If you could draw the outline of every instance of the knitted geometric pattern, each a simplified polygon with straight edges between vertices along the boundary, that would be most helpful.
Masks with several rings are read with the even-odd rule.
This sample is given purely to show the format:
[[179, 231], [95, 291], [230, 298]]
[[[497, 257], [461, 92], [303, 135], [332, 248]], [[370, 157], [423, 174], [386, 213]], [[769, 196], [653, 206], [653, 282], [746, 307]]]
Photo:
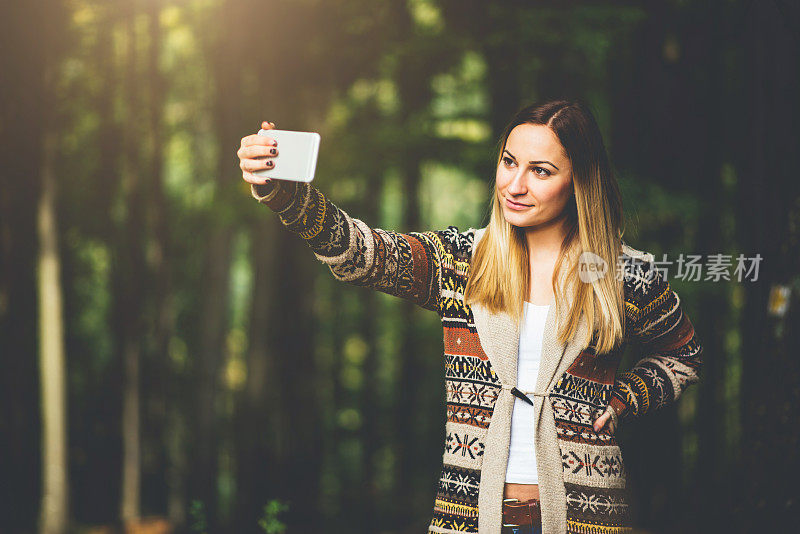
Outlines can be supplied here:
[[[470, 269], [475, 228], [461, 232], [454, 225], [439, 231], [400, 233], [372, 228], [338, 208], [307, 182], [272, 182], [266, 186], [252, 186], [252, 195], [278, 213], [283, 225], [303, 238], [319, 260], [327, 265], [336, 279], [407, 299], [439, 315], [443, 328], [446, 399], [445, 443], [429, 533], [478, 532], [478, 503], [485, 438], [502, 385], [481, 345], [471, 309], [464, 301], [464, 292]], [[680, 300], [646, 255], [626, 246], [622, 249], [626, 338], [642, 344], [645, 354], [631, 370], [618, 372], [624, 346], [598, 357], [590, 344], [557, 380], [550, 396], [561, 453], [568, 533], [614, 534], [632, 531], [625, 466], [619, 445], [607, 425], [599, 432], [594, 431], [592, 423], [610, 404], [623, 422], [673, 403], [687, 386], [699, 380], [701, 347], [688, 317], [681, 311]]]

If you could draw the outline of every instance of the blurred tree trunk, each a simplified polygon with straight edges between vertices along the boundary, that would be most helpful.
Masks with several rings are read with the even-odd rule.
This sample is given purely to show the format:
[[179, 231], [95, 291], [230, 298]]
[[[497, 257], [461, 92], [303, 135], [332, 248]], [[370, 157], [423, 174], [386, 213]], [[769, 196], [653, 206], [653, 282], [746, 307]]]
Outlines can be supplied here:
[[490, 31], [483, 30], [485, 35], [480, 45], [488, 67], [487, 79], [488, 83], [491, 129], [493, 138], [498, 139], [507, 123], [522, 104], [521, 84], [519, 72], [522, 66], [519, 55], [520, 49], [513, 34], [507, 31], [509, 20], [514, 18], [515, 13], [525, 8], [519, 0], [513, 0], [503, 5], [502, 9], [489, 5], [485, 18], [472, 16], [469, 24], [477, 25], [476, 34], [481, 34], [480, 26], [487, 23]]
[[[39, 531], [44, 534], [57, 534], [66, 533], [69, 525], [68, 428], [67, 423], [67, 389], [64, 335], [63, 294], [61, 283], [61, 262], [58, 241], [58, 228], [56, 204], [57, 199], [55, 161], [58, 135], [52, 128], [43, 132], [41, 163], [42, 194], [39, 201], [38, 216], [39, 257], [38, 265], [39, 307], [39, 354], [41, 390], [42, 458], [43, 471]], [[45, 83], [46, 109], [53, 109], [56, 65], [50, 62], [45, 63]], [[53, 61], [52, 55], [48, 54], [49, 60]]]
[[135, 26], [135, 17], [138, 13], [137, 4], [128, 5], [124, 25], [125, 44], [124, 67], [125, 71], [123, 92], [126, 121], [123, 130], [122, 194], [125, 207], [125, 217], [121, 224], [121, 235], [117, 242], [117, 276], [118, 314], [120, 333], [120, 345], [123, 368], [121, 432], [122, 430], [122, 476], [120, 502], [120, 517], [124, 523], [136, 521], [141, 513], [141, 473], [140, 370], [142, 349], [145, 261], [143, 250], [145, 222], [144, 211], [145, 203], [142, 173], [140, 144], [144, 130], [138, 118], [142, 108], [140, 98], [141, 78], [137, 68], [139, 43]]
[[[690, 65], [683, 89], [685, 105], [670, 106], [687, 112], [680, 120], [683, 125], [692, 123], [691, 129], [680, 127], [681, 136], [688, 136], [690, 150], [680, 150], [687, 158], [679, 164], [693, 167], [697, 179], [697, 195], [703, 199], [717, 198], [720, 202], [704, 203], [698, 222], [696, 253], [706, 255], [730, 253], [732, 244], [725, 241], [722, 226], [728, 214], [728, 193], [723, 177], [723, 163], [731, 158], [729, 132], [735, 131], [738, 122], [731, 119], [729, 111], [735, 107], [738, 94], [731, 98], [730, 83], [726, 76], [725, 54], [728, 35], [722, 32], [731, 28], [729, 11], [722, 8], [717, 1], [695, 5], [681, 16], [692, 21], [683, 26], [681, 45]], [[685, 529], [687, 524], [695, 523], [698, 532], [709, 532], [721, 527], [730, 528], [726, 518], [731, 489], [737, 486], [735, 476], [719, 487], [728, 472], [723, 463], [727, 458], [719, 452], [735, 444], [725, 444], [725, 421], [718, 415], [724, 412], [725, 368], [733, 362], [725, 347], [725, 337], [733, 316], [731, 308], [731, 284], [720, 281], [702, 285], [698, 301], [692, 308], [698, 310], [718, 310], [715, 314], [691, 315], [703, 349], [702, 381], [698, 385], [697, 414], [692, 428], [683, 432], [697, 432], [698, 449], [688, 485], [695, 493], [683, 491], [680, 479], [667, 490], [667, 495], [685, 495], [685, 501], [679, 504], [681, 509], [694, 510], [688, 517], [680, 517], [675, 523], [674, 529]], [[660, 525], [676, 515], [669, 509]], [[701, 115], [697, 109], [705, 109]]]
[[[49, 126], [40, 129], [41, 152], [34, 159], [40, 162], [39, 172], [42, 186], [38, 207], [38, 312], [41, 430], [42, 483], [38, 530], [45, 534], [59, 534], [67, 532], [70, 520], [69, 501], [69, 454], [67, 402], [67, 381], [63, 306], [63, 292], [61, 282], [61, 260], [58, 229], [56, 160], [58, 147], [58, 123], [54, 121]], [[66, 44], [65, 33], [61, 25], [63, 6], [55, 1], [43, 7], [46, 13], [37, 17], [49, 40], [45, 38], [38, 58], [41, 62], [32, 61], [39, 79], [33, 84], [41, 99], [35, 104], [51, 112], [57, 108], [57, 89], [59, 68], [63, 49], [55, 50], [52, 43], [59, 39]], [[42, 117], [26, 117], [30, 121], [40, 121]]]
[[[167, 202], [164, 180], [164, 150], [166, 139], [163, 122], [166, 87], [166, 81], [159, 65], [163, 44], [160, 16], [163, 8], [158, 2], [149, 2], [146, 6], [149, 35], [148, 42], [147, 77], [149, 93], [148, 110], [148, 137], [151, 141], [149, 180], [148, 184], [149, 212], [148, 228], [152, 237], [152, 244], [149, 268], [153, 276], [153, 288], [148, 293], [151, 297], [155, 313], [152, 328], [154, 350], [143, 375], [150, 401], [145, 405], [153, 407], [145, 415], [145, 426], [149, 429], [154, 441], [163, 445], [154, 449], [155, 464], [148, 467], [157, 478], [155, 483], [145, 488], [146, 494], [167, 492], [165, 499], [167, 503], [175, 503], [173, 510], [182, 510], [186, 508], [180, 474], [175, 472], [181, 460], [170, 457], [173, 450], [168, 444], [177, 436], [170, 436], [170, 419], [180, 399], [172, 393], [177, 389], [169, 386], [178, 379], [171, 372], [169, 349], [170, 340], [175, 333], [175, 308], [174, 287], [170, 268], [175, 260], [171, 240], [169, 206]], [[172, 519], [174, 524], [181, 525], [184, 521], [182, 514], [176, 514]]]
[[[276, 312], [273, 295], [275, 286], [279, 283], [275, 275], [275, 266], [278, 256], [275, 240], [278, 222], [276, 217], [269, 212], [261, 215], [252, 225], [251, 260], [253, 267], [254, 281], [249, 319], [249, 347], [247, 353], [247, 377], [245, 387], [238, 400], [236, 417], [237, 507], [234, 526], [237, 532], [249, 532], [254, 528], [276, 482], [272, 468], [275, 457], [275, 433], [266, 430], [275, 427], [272, 410], [266, 408], [280, 403], [277, 387], [279, 381], [275, 374], [275, 353], [269, 342], [273, 329], [272, 323]], [[260, 207], [264, 210], [268, 210], [265, 205]]]
[[[89, 227], [89, 233], [106, 247], [110, 261], [108, 290], [110, 303], [108, 315], [104, 316], [112, 345], [110, 361], [100, 371], [94, 384], [95, 395], [87, 394], [84, 429], [96, 429], [81, 436], [81, 427], [72, 426], [76, 431], [73, 435], [84, 441], [86, 454], [91, 460], [91, 468], [76, 471], [73, 477], [75, 514], [98, 521], [118, 520], [120, 512], [120, 492], [122, 472], [120, 467], [122, 383], [121, 332], [119, 320], [120, 294], [117, 288], [120, 223], [113, 213], [112, 207], [121, 189], [122, 176], [120, 164], [122, 129], [115, 116], [115, 109], [119, 101], [121, 66], [114, 44], [114, 36], [119, 28], [119, 14], [110, 10], [99, 19], [97, 39], [91, 50], [104, 90], [97, 91], [91, 108], [96, 109], [98, 124], [93, 140], [98, 149], [97, 162], [90, 179], [91, 186], [81, 209], [88, 216], [81, 222]], [[68, 308], [71, 317], [78, 312]]]
[[4, 6], [0, 24], [0, 49], [4, 51], [26, 50], [24, 54], [0, 53], [0, 69], [5, 83], [0, 83], [0, 210], [0, 435], [14, 437], [4, 440], [4, 448], [0, 458], [0, 524], [12, 532], [35, 531], [43, 475], [40, 463], [40, 425], [30, 423], [41, 417], [37, 331], [37, 205], [42, 189], [42, 145], [48, 111], [43, 105], [45, 53], [52, 44], [51, 39], [63, 37], [59, 32], [40, 35], [42, 15], [61, 15], [60, 3], [47, 1], [9, 3]]
[[273, 459], [271, 473], [277, 480], [276, 487], [282, 500], [289, 500], [287, 522], [290, 531], [313, 532], [318, 526], [318, 511], [322, 439], [316, 390], [317, 375], [314, 360], [314, 334], [311, 309], [313, 294], [308, 285], [312, 282], [311, 270], [313, 258], [306, 244], [294, 234], [282, 227], [277, 232], [276, 249], [281, 251], [281, 258], [275, 271], [276, 280], [282, 281], [276, 287], [275, 302], [280, 304], [280, 313], [276, 313], [273, 322], [276, 376], [280, 378], [279, 390], [281, 401], [276, 408], [277, 424], [273, 431], [281, 437], [278, 446], [278, 453]]
[[[800, 364], [798, 357], [798, 281], [800, 250], [797, 226], [800, 202], [800, 181], [796, 178], [800, 160], [797, 147], [800, 142], [800, 108], [797, 97], [800, 92], [800, 58], [798, 54], [798, 8], [786, 1], [753, 2], [747, 13], [744, 35], [749, 35], [746, 84], [748, 114], [742, 128], [740, 194], [739, 215], [743, 254], [751, 259], [758, 253], [762, 258], [757, 281], [744, 284], [745, 302], [741, 324], [743, 367], [741, 375], [741, 424], [743, 430], [741, 476], [741, 500], [733, 513], [743, 532], [784, 530], [796, 521], [800, 499], [795, 473], [799, 472], [797, 449], [800, 445], [800, 431], [796, 425], [800, 403]], [[770, 313], [770, 293], [780, 287], [794, 287], [787, 314]]]
[[[222, 220], [210, 229], [203, 264], [203, 289], [200, 312], [200, 333], [198, 347], [195, 413], [196, 437], [194, 471], [196, 482], [191, 485], [196, 496], [203, 502], [207, 509], [210, 525], [216, 525], [218, 461], [219, 437], [216, 403], [219, 387], [219, 377], [225, 351], [225, 340], [229, 325], [229, 279], [232, 250], [233, 229], [229, 221]], [[224, 136], [220, 131], [220, 137], [230, 139], [230, 135]]]
[[[241, 172], [237, 165], [235, 152], [240, 136], [240, 123], [241, 75], [246, 65], [237, 59], [244, 57], [244, 38], [238, 26], [245, 17], [245, 6], [230, 0], [225, 0], [209, 11], [209, 21], [213, 21], [214, 32], [204, 44], [214, 82], [213, 111], [214, 128], [218, 141], [219, 151], [214, 183], [215, 190], [214, 205], [209, 211], [213, 217], [207, 237], [207, 244], [203, 256], [202, 278], [203, 290], [200, 300], [199, 335], [197, 347], [195, 397], [195, 441], [192, 480], [190, 484], [194, 497], [201, 500], [206, 510], [209, 531], [219, 530], [217, 481], [219, 474], [219, 457], [220, 440], [217, 407], [221, 366], [224, 360], [226, 338], [230, 325], [230, 274], [234, 228], [229, 206], [233, 203], [234, 184], [238, 184], [241, 179]], [[235, 202], [241, 200], [237, 193]]]

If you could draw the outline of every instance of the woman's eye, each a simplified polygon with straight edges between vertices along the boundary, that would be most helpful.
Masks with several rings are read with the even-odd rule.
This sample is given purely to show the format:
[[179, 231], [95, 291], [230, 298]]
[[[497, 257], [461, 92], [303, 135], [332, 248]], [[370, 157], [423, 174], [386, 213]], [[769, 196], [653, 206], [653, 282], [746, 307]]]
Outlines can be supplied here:
[[[534, 172], [535, 172], [540, 176], [545, 177], [550, 175], [551, 173], [547, 169], [540, 167], [534, 167]], [[538, 172], [540, 171], [545, 171], [542, 173]]]
[[511, 166], [512, 163], [513, 165], [513, 160], [506, 156], [507, 157], [503, 157], [503, 162], [504, 162], [506, 166]]

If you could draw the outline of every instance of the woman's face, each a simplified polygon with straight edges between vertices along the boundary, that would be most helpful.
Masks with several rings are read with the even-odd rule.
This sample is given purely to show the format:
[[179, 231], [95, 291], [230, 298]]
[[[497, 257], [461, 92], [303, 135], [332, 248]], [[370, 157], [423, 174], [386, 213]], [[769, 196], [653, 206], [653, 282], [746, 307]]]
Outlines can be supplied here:
[[496, 173], [496, 190], [505, 218], [510, 224], [520, 227], [536, 226], [553, 220], [561, 216], [571, 197], [573, 189], [570, 163], [555, 133], [548, 126], [525, 123], [517, 126], [510, 133]]

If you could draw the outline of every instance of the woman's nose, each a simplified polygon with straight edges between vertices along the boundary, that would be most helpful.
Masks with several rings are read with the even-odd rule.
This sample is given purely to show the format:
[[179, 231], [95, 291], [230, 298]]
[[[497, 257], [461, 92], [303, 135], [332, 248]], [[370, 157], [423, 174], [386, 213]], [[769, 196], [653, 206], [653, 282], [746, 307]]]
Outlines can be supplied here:
[[511, 182], [508, 187], [509, 193], [516, 194], [523, 194], [527, 192], [526, 187], [524, 180], [524, 176], [522, 171], [518, 171], [514, 176]]

